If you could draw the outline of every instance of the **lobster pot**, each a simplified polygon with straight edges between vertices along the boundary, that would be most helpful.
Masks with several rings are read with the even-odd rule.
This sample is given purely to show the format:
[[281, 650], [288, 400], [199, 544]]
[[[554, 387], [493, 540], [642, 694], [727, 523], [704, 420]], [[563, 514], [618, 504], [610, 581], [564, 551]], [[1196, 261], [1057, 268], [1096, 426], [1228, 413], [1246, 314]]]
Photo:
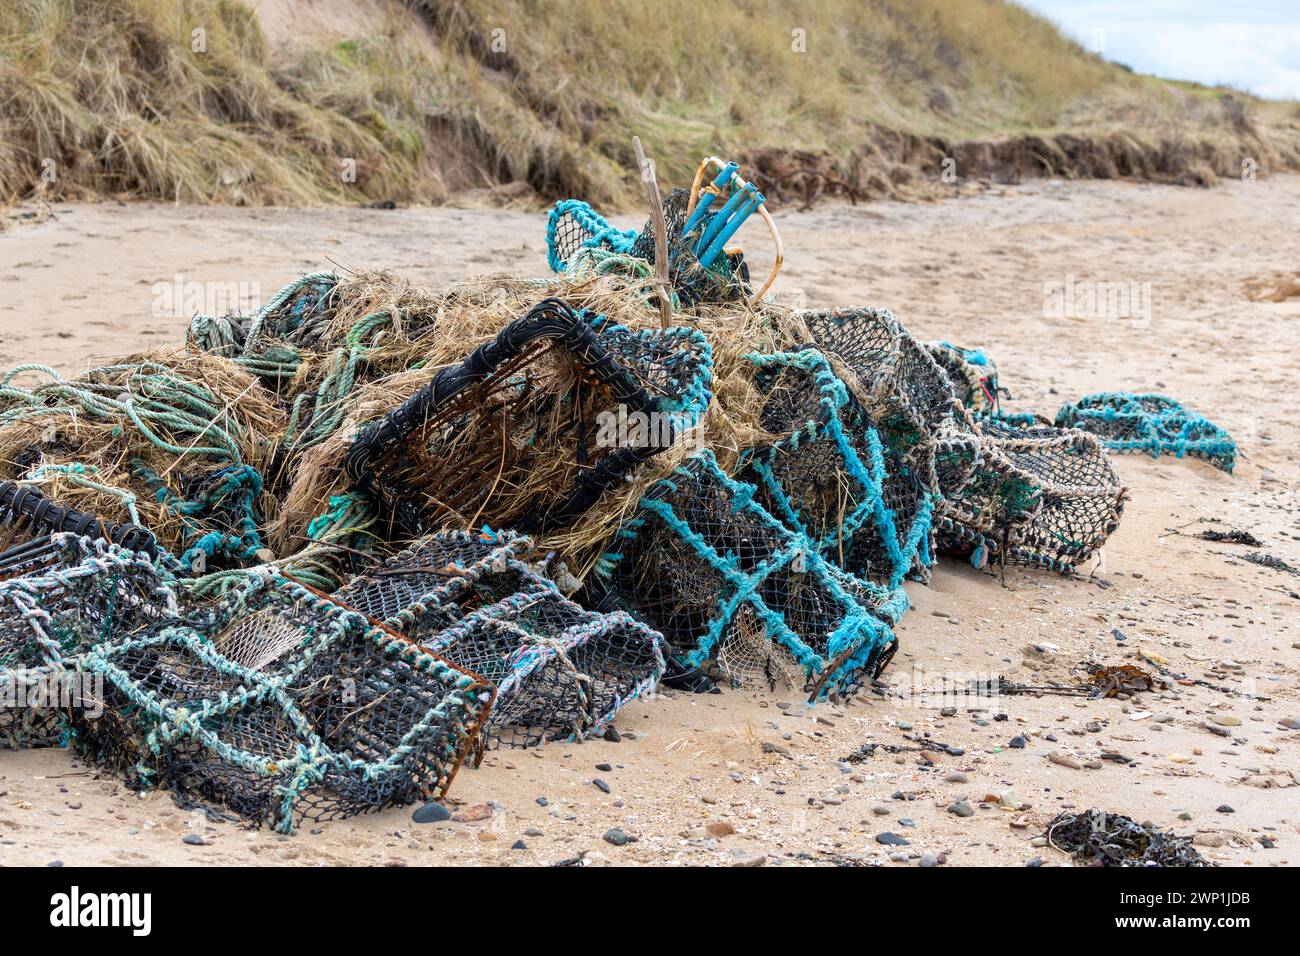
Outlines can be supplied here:
[[798, 317], [805, 323], [821, 351], [846, 365], [854, 378], [855, 391], [878, 428], [886, 444], [927, 481], [927, 487], [945, 497], [953, 494], [972, 478], [972, 468], [957, 467], [962, 458], [954, 457], [944, 466], [935, 460], [945, 447], [973, 443], [974, 421], [959, 399], [948, 376], [925, 347], [912, 337], [888, 310], [863, 307], [799, 312]]
[[884, 444], [873, 423], [818, 350], [809, 346], [800, 352], [750, 356], [757, 366], [756, 384], [765, 397], [760, 419], [765, 430], [781, 436], [773, 445], [750, 452], [746, 475], [759, 489], [758, 500], [766, 510], [809, 538], [828, 561], [859, 577], [892, 588], [900, 586], [906, 574], [929, 564], [929, 540], [934, 501], [921, 476], [893, 449]]
[[994, 418], [981, 421], [976, 477], [960, 494], [942, 503], [939, 536], [941, 549], [967, 554], [977, 567], [996, 557], [1000, 563], [1040, 567], [1068, 574], [1096, 553], [1120, 521], [1126, 494], [1102, 444], [1090, 435], [1043, 426], [1017, 426]]
[[867, 676], [880, 672], [896, 645], [889, 624], [905, 608], [906, 595], [863, 582], [829, 564], [807, 536], [786, 527], [755, 501], [756, 487], [730, 479], [706, 449], [651, 489], [641, 501], [639, 511], [617, 535], [615, 548], [597, 564], [596, 581], [588, 584], [591, 599], [620, 605], [665, 634], [672, 652], [688, 667], [714, 666], [738, 686], [785, 685], [816, 699], [830, 692], [848, 695]]
[[625, 704], [654, 688], [666, 668], [661, 635], [623, 612], [604, 614], [588, 611], [562, 596], [554, 584], [517, 559], [529, 546], [528, 539], [503, 534], [490, 543], [467, 533], [444, 532], [423, 540], [366, 577], [355, 581], [334, 597], [358, 608], [385, 612], [384, 623], [431, 651], [497, 684], [497, 697], [482, 735], [485, 748], [534, 746], [549, 740], [578, 739], [601, 734]]
[[976, 418], [998, 414], [1000, 389], [997, 367], [993, 360], [981, 350], [953, 345], [945, 341], [933, 341], [922, 343], [934, 360], [943, 370], [952, 384], [959, 400]]
[[62, 533], [34, 541], [0, 554], [0, 684], [0, 746], [13, 748], [57, 745], [66, 739], [70, 722], [80, 709], [93, 705], [93, 690], [79, 671], [80, 661], [93, 645], [116, 640], [176, 612], [176, 596], [147, 555], [122, 548], [103, 540]]
[[1146, 452], [1155, 458], [1168, 453], [1180, 458], [1189, 455], [1202, 458], [1221, 470], [1231, 473], [1235, 464], [1238, 448], [1225, 430], [1204, 417], [1187, 409], [1175, 400], [1160, 394], [1097, 393], [1061, 407], [1056, 419], [1057, 426], [1084, 430], [1098, 436], [1110, 450], [1121, 452]]
[[78, 744], [90, 758], [120, 770], [135, 786], [163, 785], [195, 801], [223, 806], [245, 819], [286, 832], [304, 820], [330, 820], [416, 801], [445, 792], [490, 711], [492, 685], [339, 604], [282, 577], [265, 574], [232, 593], [210, 613], [159, 626], [133, 640], [94, 651], [85, 664], [104, 680], [103, 716], [79, 729]]
[[511, 527], [527, 533], [566, 526], [582, 515], [601, 495], [699, 422], [711, 398], [712, 353], [702, 333], [689, 329], [636, 332], [617, 326], [596, 327], [560, 300], [548, 298], [469, 355], [462, 364], [440, 370], [432, 381], [394, 411], [367, 426], [349, 451], [346, 464], [351, 480], [385, 509], [391, 530], [411, 538], [440, 527]]
[[513, 570], [532, 547], [531, 539], [511, 533], [484, 533], [445, 531], [426, 537], [386, 561], [382, 566], [356, 577], [332, 595], [333, 599], [421, 643], [442, 629], [458, 622], [468, 613], [509, 597], [520, 578]]
[[[640, 232], [617, 229], [584, 201], [569, 199], [558, 202], [549, 213], [547, 230], [548, 264], [556, 273], [619, 270], [646, 278], [652, 274], [657, 258], [654, 220], [649, 218]], [[723, 252], [705, 264], [692, 248], [712, 226], [721, 227], [723, 222], [713, 223], [722, 210], [702, 219], [686, 234], [689, 191], [677, 188], [662, 200], [669, 265], [669, 281], [677, 306], [687, 308], [707, 302], [713, 304], [743, 300], [751, 294], [749, 271], [742, 254]]]

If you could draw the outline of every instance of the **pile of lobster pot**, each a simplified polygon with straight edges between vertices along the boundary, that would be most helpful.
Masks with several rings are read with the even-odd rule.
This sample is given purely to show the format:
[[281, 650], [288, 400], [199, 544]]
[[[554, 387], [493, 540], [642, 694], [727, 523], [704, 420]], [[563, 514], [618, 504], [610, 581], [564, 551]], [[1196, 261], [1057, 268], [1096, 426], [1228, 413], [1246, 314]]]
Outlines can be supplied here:
[[[980, 352], [914, 339], [886, 309], [789, 310], [764, 297], [781, 263], [780, 240], [761, 193], [729, 163], [707, 159], [692, 185], [663, 200], [663, 229], [617, 230], [582, 201], [561, 201], [548, 217], [549, 278], [466, 282], [439, 293], [417, 293], [404, 283], [315, 272], [286, 287], [251, 315], [195, 316], [181, 350], [134, 356], [68, 381], [45, 367], [23, 366], [0, 378], [0, 747], [66, 747], [138, 788], [168, 788], [179, 799], [280, 830], [442, 796], [461, 767], [495, 748], [537, 747], [609, 734], [622, 708], [664, 683], [683, 690], [743, 689], [841, 701], [873, 684], [896, 652], [908, 581], [927, 582], [940, 555], [1068, 574], [1095, 554], [1119, 520], [1125, 495], [1098, 435], [998, 411], [996, 369]], [[777, 246], [776, 267], [755, 282], [733, 235], [752, 214], [763, 220]]]

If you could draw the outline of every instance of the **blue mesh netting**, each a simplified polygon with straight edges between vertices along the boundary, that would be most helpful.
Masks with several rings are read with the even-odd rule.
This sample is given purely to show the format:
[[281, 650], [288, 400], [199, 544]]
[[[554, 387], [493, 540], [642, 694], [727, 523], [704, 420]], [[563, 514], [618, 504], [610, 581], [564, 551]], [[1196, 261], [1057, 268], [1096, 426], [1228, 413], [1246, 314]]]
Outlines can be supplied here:
[[1154, 457], [1169, 453], [1180, 458], [1187, 455], [1203, 458], [1221, 470], [1232, 473], [1239, 449], [1227, 432], [1203, 416], [1187, 409], [1174, 399], [1155, 393], [1098, 393], [1086, 396], [1075, 403], [1063, 405], [1056, 417], [1057, 426], [1082, 429], [1099, 436], [1110, 450], [1122, 452], [1145, 452]]

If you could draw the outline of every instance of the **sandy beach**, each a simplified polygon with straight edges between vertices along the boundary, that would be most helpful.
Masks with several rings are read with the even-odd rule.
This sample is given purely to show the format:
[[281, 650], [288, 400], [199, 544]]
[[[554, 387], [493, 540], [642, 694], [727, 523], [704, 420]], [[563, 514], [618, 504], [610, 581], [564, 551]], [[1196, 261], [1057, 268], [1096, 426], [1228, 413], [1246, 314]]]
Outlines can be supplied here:
[[[1011, 410], [1045, 413], [1093, 391], [1165, 391], [1229, 429], [1244, 453], [1231, 477], [1202, 461], [1120, 456], [1116, 464], [1131, 498], [1099, 564], [1068, 580], [1047, 572], [982, 570], [945, 559], [929, 586], [907, 585], [914, 606], [897, 628], [902, 648], [884, 678], [894, 691], [812, 708], [783, 693], [661, 694], [630, 706], [616, 721], [622, 739], [489, 754], [480, 769], [463, 768], [449, 795], [463, 821], [415, 825], [409, 807], [308, 828], [286, 837], [179, 809], [167, 792], [138, 795], [59, 750], [0, 752], [0, 864], [559, 864], [818, 864], [1071, 865], [1068, 855], [1033, 842], [1058, 812], [1096, 807], [1192, 835], [1206, 858], [1227, 865], [1275, 866], [1300, 864], [1300, 730], [1300, 675], [1300, 576], [1241, 560], [1252, 549], [1300, 568], [1300, 430], [1293, 399], [1300, 373], [1300, 300], [1251, 302], [1242, 283], [1300, 267], [1300, 177], [1278, 176], [1202, 189], [1114, 182], [1043, 181], [930, 204], [834, 204], [779, 215], [788, 260], [775, 291], [784, 303], [888, 306], [916, 335], [982, 348], [996, 359]], [[180, 345], [192, 308], [165, 290], [224, 287], [263, 299], [303, 271], [386, 268], [430, 288], [490, 270], [539, 275], [545, 268], [545, 214], [481, 209], [261, 209], [106, 203], [56, 204], [35, 223], [13, 221], [0, 239], [0, 367], [39, 362], [69, 374], [137, 350]], [[935, 679], [998, 675], [1028, 685], [1082, 680], [1086, 661], [1167, 668], [1169, 688], [1124, 700], [1022, 695], [950, 701], [913, 691]], [[1135, 283], [1144, 303], [1135, 316], [1049, 314], [1050, 288], [1088, 282]], [[1262, 542], [1258, 550], [1195, 537], [1204, 528], [1248, 530]], [[755, 223], [741, 233], [757, 276], [770, 255]], [[614, 827], [632, 839], [618, 846], [602, 837]], [[887, 847], [882, 832], [909, 842]]]

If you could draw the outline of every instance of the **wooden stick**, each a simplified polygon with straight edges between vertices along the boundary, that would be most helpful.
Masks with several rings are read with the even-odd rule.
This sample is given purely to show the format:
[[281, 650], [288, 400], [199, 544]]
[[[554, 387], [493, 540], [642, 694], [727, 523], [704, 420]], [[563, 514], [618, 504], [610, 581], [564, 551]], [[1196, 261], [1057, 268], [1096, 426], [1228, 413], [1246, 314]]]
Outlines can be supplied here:
[[648, 160], [638, 136], [634, 136], [633, 141], [640, 177], [643, 183], [655, 233], [656, 276], [655, 283], [659, 298], [662, 329], [671, 327], [672, 310], [666, 230], [666, 226], [660, 193], [653, 163]]

